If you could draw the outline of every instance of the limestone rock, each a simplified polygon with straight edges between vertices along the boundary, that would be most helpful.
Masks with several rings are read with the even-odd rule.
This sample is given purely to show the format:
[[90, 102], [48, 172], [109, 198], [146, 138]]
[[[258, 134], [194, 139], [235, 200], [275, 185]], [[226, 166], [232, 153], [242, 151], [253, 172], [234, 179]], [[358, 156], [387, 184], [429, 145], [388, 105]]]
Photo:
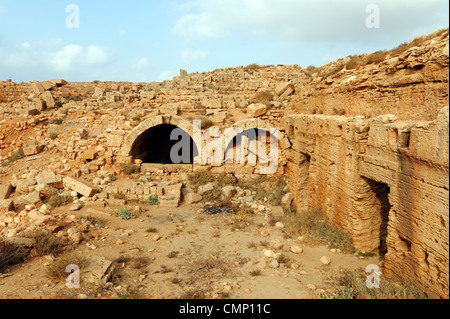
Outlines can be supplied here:
[[267, 106], [263, 104], [252, 104], [248, 106], [247, 112], [248, 116], [256, 118], [257, 117], [259, 117], [267, 113]]
[[92, 186], [91, 186], [84, 182], [82, 182], [73, 178], [69, 177], [65, 177], [63, 180], [64, 186], [69, 189], [75, 191], [80, 194], [87, 197], [91, 197], [96, 193], [98, 193], [98, 190]]
[[196, 193], [189, 193], [185, 195], [184, 199], [187, 204], [194, 204], [200, 202], [203, 198], [202, 196]]

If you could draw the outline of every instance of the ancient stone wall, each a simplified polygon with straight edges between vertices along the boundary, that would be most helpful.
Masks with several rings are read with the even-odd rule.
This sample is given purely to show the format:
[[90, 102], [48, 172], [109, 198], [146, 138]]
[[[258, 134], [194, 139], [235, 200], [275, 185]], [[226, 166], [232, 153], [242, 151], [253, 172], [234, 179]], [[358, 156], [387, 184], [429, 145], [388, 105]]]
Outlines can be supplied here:
[[386, 276], [402, 275], [416, 279], [426, 288], [431, 289], [448, 299], [449, 206], [449, 111], [447, 107], [441, 110], [437, 120], [430, 122], [419, 122], [399, 121], [391, 114], [369, 120], [359, 117], [308, 115], [290, 116], [287, 120], [287, 133], [294, 146], [288, 156], [287, 175], [299, 212], [318, 208], [336, 225], [353, 237], [354, 244], [358, 251], [379, 253], [385, 257]]

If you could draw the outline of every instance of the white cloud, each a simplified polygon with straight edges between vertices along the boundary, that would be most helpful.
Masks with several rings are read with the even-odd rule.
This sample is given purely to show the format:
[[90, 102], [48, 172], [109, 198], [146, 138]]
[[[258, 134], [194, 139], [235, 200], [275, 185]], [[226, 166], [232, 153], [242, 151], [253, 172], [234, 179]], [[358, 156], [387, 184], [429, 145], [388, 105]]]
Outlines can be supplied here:
[[109, 57], [106, 48], [104, 48], [94, 45], [89, 45], [87, 49], [87, 51], [84, 58], [87, 65], [97, 65], [106, 63], [109, 61]]
[[109, 59], [106, 49], [95, 45], [89, 45], [86, 49], [79, 45], [70, 44], [66, 46], [55, 54], [53, 59], [47, 62], [55, 71], [60, 72], [66, 72], [71, 70], [76, 67], [83, 66], [92, 66], [101, 65], [107, 63]]
[[31, 48], [31, 44], [29, 42], [25, 42], [23, 43], [18, 47], [24, 49], [29, 49]]
[[[394, 37], [408, 37], [425, 27], [431, 27], [436, 25], [436, 29], [441, 25], [448, 26], [448, 16], [440, 14], [449, 7], [447, 0], [430, 0], [426, 1], [418, 0], [343, 0], [339, 1], [325, 0], [308, 1], [290, 0], [193, 0], [179, 7], [184, 14], [177, 22], [173, 29], [176, 34], [186, 37], [222, 37], [238, 32], [248, 32], [255, 35], [264, 35], [273, 34], [278, 37], [292, 41], [315, 42], [327, 41], [332, 42], [361, 42], [368, 43]], [[373, 3], [380, 7], [381, 29], [368, 29], [365, 24], [366, 18], [370, 15], [366, 11], [366, 6]]]
[[173, 74], [172, 71], [170, 71], [166, 70], [166, 71], [161, 72], [157, 77], [156, 81], [161, 82], [165, 80], [171, 80], [173, 78]]
[[136, 61], [132, 64], [132, 69], [137, 71], [148, 68], [150, 65], [148, 58], [144, 57]]
[[55, 71], [60, 72], [66, 72], [70, 70], [73, 66], [76, 60], [77, 60], [82, 56], [83, 52], [83, 48], [81, 46], [72, 44], [66, 46], [61, 50], [56, 53], [53, 61], [47, 61], [52, 67]]
[[19, 78], [41, 77], [43, 73], [49, 76], [67, 76], [71, 74], [91, 74], [97, 71], [99, 66], [103, 66], [108, 63], [111, 59], [108, 49], [95, 45], [84, 46], [73, 44], [63, 45], [61, 41], [56, 39], [46, 41], [35, 41], [31, 42], [27, 41], [15, 46], [9, 45], [5, 45], [0, 48], [0, 69], [9, 77], [21, 77]]
[[183, 62], [186, 63], [194, 63], [205, 59], [209, 54], [209, 52], [203, 51], [196, 50], [198, 51], [181, 50], [181, 57]]

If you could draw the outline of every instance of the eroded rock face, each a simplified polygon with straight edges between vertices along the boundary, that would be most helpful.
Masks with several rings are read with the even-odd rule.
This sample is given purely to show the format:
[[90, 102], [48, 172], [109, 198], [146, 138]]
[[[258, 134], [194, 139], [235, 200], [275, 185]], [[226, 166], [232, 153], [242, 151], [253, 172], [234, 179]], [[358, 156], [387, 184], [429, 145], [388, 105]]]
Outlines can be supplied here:
[[291, 182], [290, 188], [293, 193], [298, 209], [320, 209], [335, 224], [351, 235], [358, 251], [378, 253], [385, 256], [386, 276], [405, 275], [410, 278], [417, 278], [424, 287], [435, 290], [443, 297], [448, 296], [449, 200], [449, 150], [449, 132], [448, 107], [442, 109], [437, 120], [430, 122], [413, 122], [399, 121], [393, 116], [381, 116], [372, 120], [344, 117], [304, 115], [291, 116], [287, 119], [289, 136], [294, 145], [288, 164], [288, 176]]

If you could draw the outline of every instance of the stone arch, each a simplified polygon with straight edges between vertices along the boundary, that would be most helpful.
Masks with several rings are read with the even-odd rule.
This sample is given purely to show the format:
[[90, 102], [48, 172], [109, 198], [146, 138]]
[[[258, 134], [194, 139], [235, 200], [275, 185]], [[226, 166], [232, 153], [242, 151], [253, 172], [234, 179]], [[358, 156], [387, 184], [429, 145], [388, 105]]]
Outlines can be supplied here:
[[145, 134], [153, 130], [157, 129], [161, 127], [166, 126], [176, 127], [181, 129], [187, 133], [192, 140], [194, 149], [200, 150], [199, 149], [193, 136], [194, 131], [193, 124], [186, 120], [185, 120], [178, 116], [170, 115], [159, 115], [161, 116], [152, 117], [142, 122], [131, 131], [125, 139], [122, 150], [123, 155], [128, 156], [133, 156], [133, 147], [135, 147], [135, 143]]
[[[234, 124], [230, 129], [230, 133], [228, 135], [225, 131], [223, 135], [224, 140], [223, 149], [223, 157], [225, 161], [227, 158], [227, 151], [229, 150], [229, 146], [233, 143], [238, 136], [245, 132], [253, 129], [259, 131], [265, 131], [272, 136], [270, 133], [270, 129], [274, 127], [269, 123], [265, 121], [258, 119], [245, 119], [247, 120], [240, 121]], [[283, 132], [278, 132], [278, 136], [277, 140], [280, 141], [284, 136]], [[240, 129], [242, 132], [236, 134]]]

